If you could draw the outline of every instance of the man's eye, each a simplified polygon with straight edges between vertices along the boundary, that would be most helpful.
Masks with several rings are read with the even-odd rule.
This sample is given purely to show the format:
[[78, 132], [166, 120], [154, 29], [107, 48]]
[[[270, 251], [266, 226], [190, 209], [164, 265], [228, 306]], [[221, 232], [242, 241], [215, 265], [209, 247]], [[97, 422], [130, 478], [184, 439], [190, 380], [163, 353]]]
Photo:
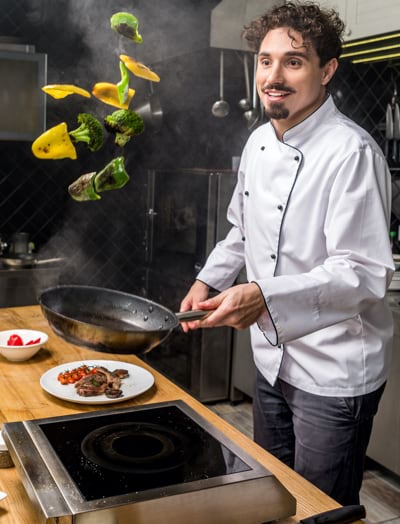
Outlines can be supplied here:
[[301, 62], [299, 60], [293, 59], [289, 61], [289, 65], [293, 67], [296, 67], [301, 65]]

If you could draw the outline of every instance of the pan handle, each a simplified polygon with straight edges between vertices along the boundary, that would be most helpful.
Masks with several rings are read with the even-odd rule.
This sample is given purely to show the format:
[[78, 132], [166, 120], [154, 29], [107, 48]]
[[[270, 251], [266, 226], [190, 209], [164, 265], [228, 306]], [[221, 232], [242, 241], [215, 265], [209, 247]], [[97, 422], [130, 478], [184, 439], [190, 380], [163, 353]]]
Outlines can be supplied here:
[[212, 311], [208, 310], [192, 310], [188, 311], [175, 313], [176, 317], [178, 318], [179, 322], [183, 322], [190, 321], [200, 320], [207, 316]]

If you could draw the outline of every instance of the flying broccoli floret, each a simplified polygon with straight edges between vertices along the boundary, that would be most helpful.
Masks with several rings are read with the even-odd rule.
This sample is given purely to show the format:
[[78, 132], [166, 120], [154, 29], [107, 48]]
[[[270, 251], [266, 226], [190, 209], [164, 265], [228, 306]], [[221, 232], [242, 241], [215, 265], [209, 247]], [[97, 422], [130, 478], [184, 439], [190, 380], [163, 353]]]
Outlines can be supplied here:
[[144, 129], [144, 125], [143, 120], [138, 113], [135, 112], [128, 109], [122, 109], [113, 112], [113, 113], [105, 117], [104, 122], [105, 128], [111, 133], [115, 134], [115, 142], [118, 146], [123, 147], [129, 141], [131, 137], [142, 133]]
[[89, 150], [93, 152], [99, 150], [102, 146], [104, 142], [104, 132], [102, 124], [92, 115], [88, 113], [80, 113], [77, 118], [77, 120], [80, 126], [74, 130], [69, 132], [69, 134], [75, 142], [85, 142]]

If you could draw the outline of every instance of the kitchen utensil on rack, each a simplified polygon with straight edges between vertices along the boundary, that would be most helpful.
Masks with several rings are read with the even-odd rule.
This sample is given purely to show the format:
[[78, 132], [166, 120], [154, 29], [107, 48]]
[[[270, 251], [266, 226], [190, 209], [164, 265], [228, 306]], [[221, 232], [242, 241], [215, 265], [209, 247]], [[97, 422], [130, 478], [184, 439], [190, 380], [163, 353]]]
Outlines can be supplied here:
[[33, 251], [34, 247], [34, 243], [30, 241], [30, 236], [28, 232], [17, 232], [12, 235], [11, 240], [9, 246], [9, 253], [16, 256], [21, 255], [29, 254]]
[[394, 216], [400, 221], [400, 180], [398, 174], [397, 175], [396, 171], [392, 177], [392, 205], [391, 210]]
[[256, 81], [256, 75], [258, 55], [256, 53], [254, 56], [253, 83], [253, 106], [251, 110], [246, 111], [244, 115], [247, 121], [248, 125], [248, 129], [251, 130], [257, 123], [260, 117], [260, 113], [258, 107], [258, 99]]
[[8, 248], [8, 244], [2, 240], [1, 235], [0, 236], [0, 256], [4, 253], [2, 252]]
[[38, 259], [34, 253], [28, 253], [24, 255], [22, 254], [15, 256], [9, 255], [5, 256], [3, 255], [0, 259], [1, 263], [8, 268], [14, 269], [18, 269], [27, 268], [45, 265], [54, 264], [62, 262], [65, 258], [58, 257], [46, 259]]
[[393, 139], [393, 116], [392, 107], [390, 103], [388, 103], [386, 108], [385, 123], [385, 157], [388, 158], [389, 154], [389, 145], [390, 143]]
[[91, 347], [100, 351], [115, 353], [136, 354], [148, 352], [166, 339], [173, 330], [178, 327], [180, 322], [202, 319], [210, 312], [195, 310], [182, 313], [175, 313], [160, 304], [138, 296], [110, 289], [88, 286], [71, 285], [73, 286], [58, 286], [44, 290], [38, 298], [43, 313], [55, 333], [73, 343]]
[[162, 126], [163, 122], [163, 113], [160, 100], [158, 96], [154, 93], [153, 84], [154, 83], [150, 82], [150, 95], [146, 101], [140, 106], [134, 109], [142, 118], [146, 129], [150, 129], [154, 132], [159, 131]]
[[[390, 102], [386, 105], [385, 122], [385, 138], [384, 151], [386, 157], [389, 161], [389, 157], [395, 164], [399, 161], [398, 154], [398, 142], [400, 139], [400, 108], [396, 82], [392, 74], [393, 93]], [[391, 150], [390, 148], [390, 144], [393, 141]]]
[[251, 95], [250, 90], [250, 82], [249, 73], [248, 58], [248, 54], [244, 53], [243, 59], [244, 71], [245, 86], [246, 90], [246, 96], [239, 101], [239, 106], [243, 111], [247, 111], [251, 109], [252, 105]]
[[392, 159], [395, 163], [399, 161], [398, 152], [399, 148], [398, 146], [398, 142], [400, 139], [400, 109], [399, 104], [396, 99], [394, 106], [393, 129], [393, 146]]
[[227, 101], [224, 100], [224, 52], [222, 49], [220, 52], [220, 99], [213, 104], [211, 111], [214, 116], [220, 118], [226, 117], [230, 111], [230, 107]]

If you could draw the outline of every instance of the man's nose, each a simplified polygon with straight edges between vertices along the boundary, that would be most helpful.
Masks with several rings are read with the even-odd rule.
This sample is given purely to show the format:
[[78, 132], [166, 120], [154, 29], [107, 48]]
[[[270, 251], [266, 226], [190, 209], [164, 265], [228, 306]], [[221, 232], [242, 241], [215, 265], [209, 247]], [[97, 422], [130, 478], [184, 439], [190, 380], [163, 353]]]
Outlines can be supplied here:
[[267, 80], [268, 84], [272, 84], [283, 83], [283, 69], [280, 63], [275, 63], [271, 65], [272, 66], [268, 69]]

